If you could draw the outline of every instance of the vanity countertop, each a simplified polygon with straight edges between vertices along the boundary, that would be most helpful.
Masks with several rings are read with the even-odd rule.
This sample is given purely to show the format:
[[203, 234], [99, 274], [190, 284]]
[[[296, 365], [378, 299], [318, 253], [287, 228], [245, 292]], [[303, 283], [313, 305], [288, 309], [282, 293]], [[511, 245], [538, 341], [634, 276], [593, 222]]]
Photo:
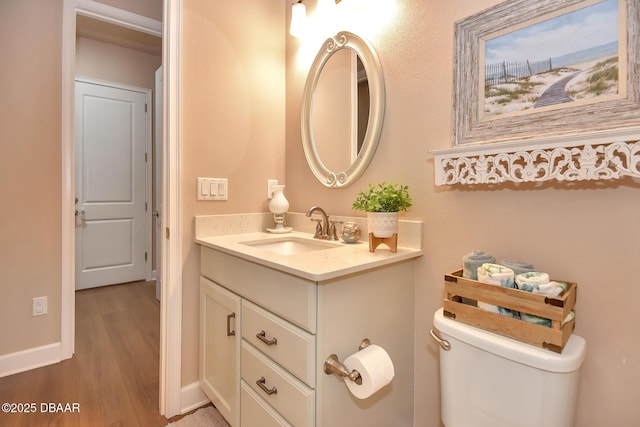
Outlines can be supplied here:
[[[294, 231], [286, 234], [274, 234], [263, 232], [223, 235], [195, 238], [198, 244], [217, 250], [281, 271], [314, 281], [323, 281], [418, 257], [423, 254], [423, 250], [401, 247], [397, 247], [397, 253], [392, 253], [388, 247], [383, 244], [378, 247], [375, 252], [369, 252], [369, 246], [367, 240], [351, 244], [313, 239], [312, 234]], [[248, 245], [242, 242], [250, 242], [254, 244], [263, 240], [266, 242], [270, 239], [276, 241], [283, 238], [290, 237], [328, 244], [336, 247], [311, 252], [288, 255], [284, 255], [253, 246]]]

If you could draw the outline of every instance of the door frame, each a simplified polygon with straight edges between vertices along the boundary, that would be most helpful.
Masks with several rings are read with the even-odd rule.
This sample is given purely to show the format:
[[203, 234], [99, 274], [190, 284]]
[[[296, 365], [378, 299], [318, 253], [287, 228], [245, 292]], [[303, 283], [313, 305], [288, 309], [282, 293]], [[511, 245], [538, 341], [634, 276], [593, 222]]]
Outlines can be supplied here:
[[145, 98], [145, 139], [144, 143], [145, 157], [145, 175], [144, 194], [145, 212], [144, 216], [145, 224], [144, 228], [145, 232], [144, 247], [147, 254], [145, 258], [145, 281], [153, 280], [152, 271], [152, 261], [150, 257], [152, 253], [152, 235], [153, 231], [152, 216], [152, 211], [153, 207], [151, 203], [152, 197], [152, 163], [154, 159], [152, 155], [152, 116], [155, 112], [155, 107], [152, 102], [152, 90], [127, 84], [76, 75], [75, 82], [79, 82], [144, 94]]
[[155, 255], [151, 258], [156, 264], [154, 269], [149, 265], [152, 277], [156, 280], [156, 297], [160, 302], [161, 296], [161, 282], [162, 284], [161, 269], [162, 260], [161, 258], [162, 248], [160, 214], [162, 210], [161, 204], [162, 198], [162, 154], [163, 150], [162, 131], [162, 76], [163, 68], [162, 65], [156, 70], [154, 78], [154, 108], [153, 112], [154, 118], [153, 159], [153, 163], [155, 170], [154, 183], [154, 188], [151, 193], [152, 205], [152, 228], [155, 227], [156, 237], [154, 242], [152, 242], [152, 250]]
[[163, 193], [161, 221], [166, 236], [162, 241], [162, 293], [165, 297], [160, 303], [160, 380], [159, 401], [160, 413], [168, 418], [181, 413], [181, 352], [182, 294], [180, 198], [179, 79], [181, 0], [163, 0], [163, 22], [158, 21], [91, 0], [63, 0], [62, 27], [62, 54], [61, 149], [61, 184], [62, 188], [61, 257], [60, 360], [72, 358], [75, 348], [75, 224], [74, 211], [75, 184], [74, 97], [76, 41], [76, 15], [81, 14], [139, 31], [163, 37], [162, 61], [163, 65]]

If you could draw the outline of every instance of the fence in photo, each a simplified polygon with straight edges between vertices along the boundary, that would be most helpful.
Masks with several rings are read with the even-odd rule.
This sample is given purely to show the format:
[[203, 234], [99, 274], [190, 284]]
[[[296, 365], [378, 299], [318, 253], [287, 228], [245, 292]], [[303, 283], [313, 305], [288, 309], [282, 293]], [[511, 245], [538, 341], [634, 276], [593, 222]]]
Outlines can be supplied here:
[[500, 63], [487, 64], [485, 67], [485, 86], [491, 86], [500, 84], [516, 82], [524, 78], [532, 76], [539, 73], [552, 71], [552, 62], [550, 57], [548, 60], [533, 62], [528, 60], [520, 61], [504, 61]]

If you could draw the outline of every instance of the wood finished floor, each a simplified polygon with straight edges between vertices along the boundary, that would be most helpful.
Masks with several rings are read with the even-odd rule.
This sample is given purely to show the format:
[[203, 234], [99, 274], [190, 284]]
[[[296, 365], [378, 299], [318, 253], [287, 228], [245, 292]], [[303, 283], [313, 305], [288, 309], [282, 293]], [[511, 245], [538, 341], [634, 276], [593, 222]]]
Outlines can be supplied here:
[[[37, 412], [27, 414], [8, 414], [0, 412], [0, 426], [16, 427], [71, 426], [104, 426], [141, 427], [164, 426], [170, 421], [159, 414], [159, 303], [155, 297], [155, 282], [135, 282], [127, 284], [90, 289], [76, 292], [76, 345], [74, 357], [57, 364], [14, 375], [0, 379], [0, 403], [37, 403]], [[41, 403], [79, 403], [80, 413], [59, 413], [41, 412]]]

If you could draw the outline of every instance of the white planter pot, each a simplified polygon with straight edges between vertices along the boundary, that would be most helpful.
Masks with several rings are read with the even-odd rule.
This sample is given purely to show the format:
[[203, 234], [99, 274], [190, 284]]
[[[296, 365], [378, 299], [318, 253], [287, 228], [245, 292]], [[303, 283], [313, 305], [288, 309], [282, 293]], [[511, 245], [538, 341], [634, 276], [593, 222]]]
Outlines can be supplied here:
[[380, 238], [387, 238], [398, 232], [398, 212], [367, 212], [368, 226], [368, 232], [373, 233], [374, 236]]

